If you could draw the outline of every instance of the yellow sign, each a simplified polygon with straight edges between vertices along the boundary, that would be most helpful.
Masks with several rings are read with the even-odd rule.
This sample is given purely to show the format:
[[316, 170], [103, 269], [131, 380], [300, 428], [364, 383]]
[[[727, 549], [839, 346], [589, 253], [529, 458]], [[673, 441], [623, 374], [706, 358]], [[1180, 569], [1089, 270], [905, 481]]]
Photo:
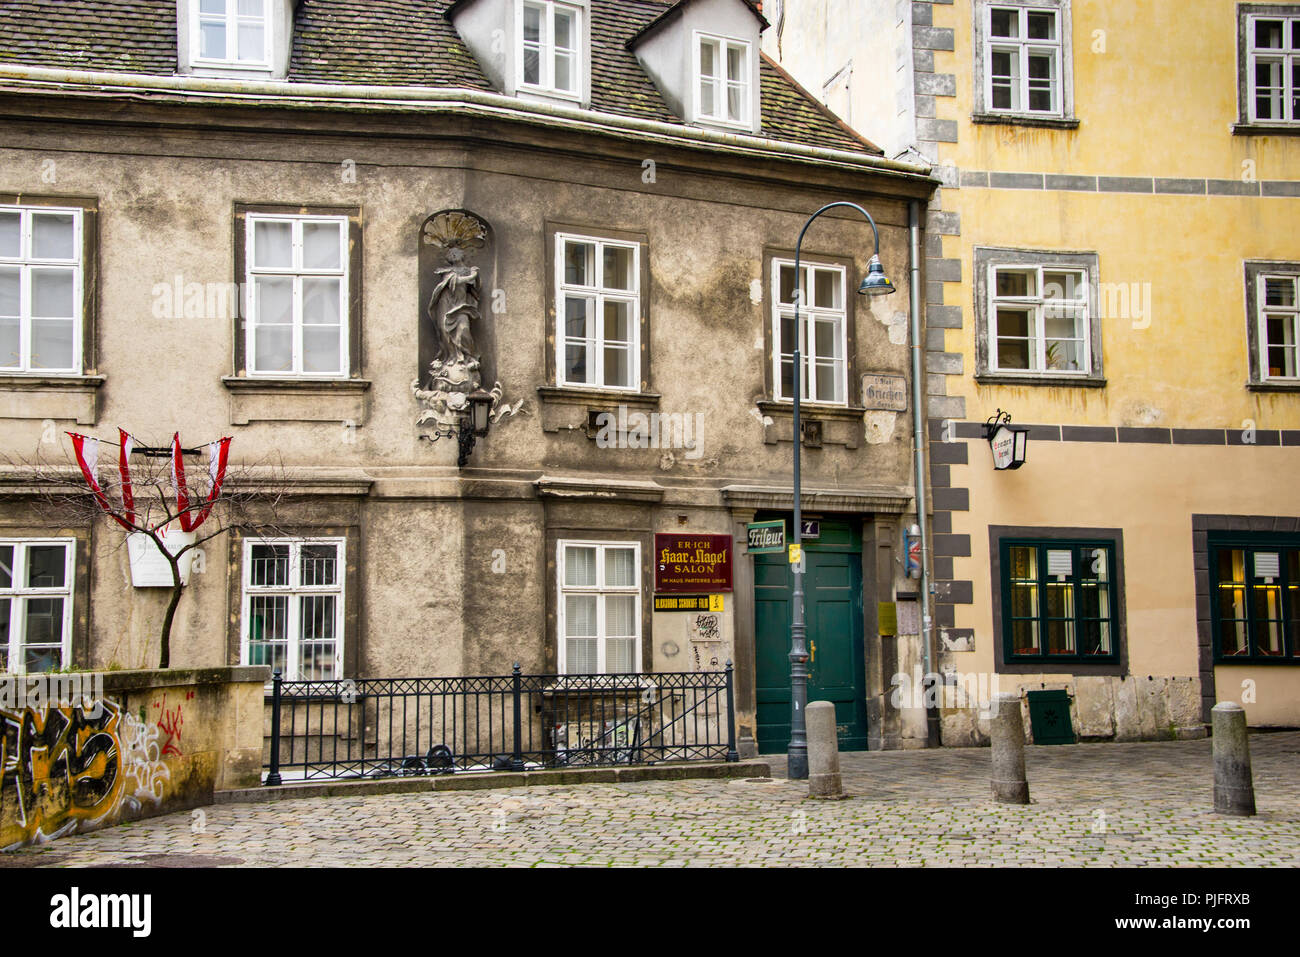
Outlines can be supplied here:
[[789, 547], [789, 564], [798, 564], [802, 559], [802, 546], [799, 544], [791, 544]]
[[709, 594], [707, 595], [654, 595], [653, 610], [657, 612], [686, 612], [693, 611], [724, 612], [724, 594]]
[[878, 602], [879, 635], [883, 636], [894, 636], [898, 634], [897, 613], [897, 605], [893, 602]]

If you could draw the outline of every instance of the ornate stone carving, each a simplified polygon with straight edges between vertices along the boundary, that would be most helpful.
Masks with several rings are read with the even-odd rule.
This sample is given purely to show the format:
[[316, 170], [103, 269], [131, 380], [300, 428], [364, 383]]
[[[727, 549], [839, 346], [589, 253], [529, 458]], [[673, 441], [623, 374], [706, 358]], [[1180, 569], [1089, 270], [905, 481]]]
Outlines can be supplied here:
[[[486, 221], [466, 210], [447, 210], [431, 216], [422, 227], [420, 264], [431, 273], [432, 290], [423, 309], [431, 335], [421, 337], [428, 344], [424, 354], [431, 357], [422, 383], [419, 378], [412, 382], [413, 394], [423, 407], [415, 423], [420, 426], [453, 427], [461, 422], [469, 407], [468, 395], [483, 386], [482, 353], [484, 315], [482, 308], [483, 272], [472, 257], [489, 246], [491, 231]], [[522, 400], [513, 405], [502, 402], [504, 392], [499, 381], [488, 391], [493, 397], [490, 418], [492, 424], [524, 410]], [[437, 257], [431, 265], [426, 265], [429, 251]]]

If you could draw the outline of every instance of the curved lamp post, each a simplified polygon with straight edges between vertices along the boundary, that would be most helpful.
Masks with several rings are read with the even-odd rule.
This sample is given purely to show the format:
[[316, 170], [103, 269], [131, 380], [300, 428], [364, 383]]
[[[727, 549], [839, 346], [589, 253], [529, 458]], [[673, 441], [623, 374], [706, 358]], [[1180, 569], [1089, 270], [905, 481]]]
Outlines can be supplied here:
[[858, 294], [876, 296], [893, 294], [896, 290], [885, 274], [879, 256], [879, 233], [873, 218], [863, 207], [851, 202], [840, 201], [826, 205], [814, 213], [804, 225], [796, 245], [793, 371], [793, 419], [794, 453], [793, 500], [794, 513], [793, 542], [800, 552], [800, 561], [792, 565], [794, 580], [790, 659], [791, 665], [791, 735], [787, 755], [788, 779], [806, 779], [809, 775], [805, 713], [807, 701], [808, 660], [804, 611], [801, 503], [801, 456], [802, 438], [800, 421], [802, 382], [801, 329], [799, 312], [802, 301], [801, 247], [805, 234], [816, 219], [829, 210], [839, 207], [850, 207], [861, 213], [871, 225], [875, 242], [875, 250], [869, 262], [868, 273], [859, 287]]

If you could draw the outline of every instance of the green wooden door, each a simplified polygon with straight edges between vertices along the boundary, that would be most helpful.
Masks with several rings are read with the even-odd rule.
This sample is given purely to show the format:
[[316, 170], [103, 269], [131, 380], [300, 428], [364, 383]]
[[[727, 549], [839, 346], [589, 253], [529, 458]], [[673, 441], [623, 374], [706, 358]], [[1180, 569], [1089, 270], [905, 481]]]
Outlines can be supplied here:
[[[867, 746], [861, 555], [861, 536], [851, 525], [822, 521], [820, 539], [806, 541], [805, 616], [810, 657], [808, 701], [826, 700], [835, 704], [840, 750], [865, 750]], [[793, 579], [785, 554], [753, 555], [755, 590], [757, 736], [760, 753], [778, 753], [787, 750], [790, 732], [790, 633]]]

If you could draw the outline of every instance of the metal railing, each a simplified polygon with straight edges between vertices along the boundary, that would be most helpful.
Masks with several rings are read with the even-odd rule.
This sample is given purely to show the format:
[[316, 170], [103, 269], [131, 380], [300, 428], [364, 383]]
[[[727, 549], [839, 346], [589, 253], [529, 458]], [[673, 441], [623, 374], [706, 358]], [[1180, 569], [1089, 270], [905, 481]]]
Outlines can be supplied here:
[[729, 661], [724, 671], [588, 675], [524, 675], [517, 663], [509, 676], [355, 679], [332, 681], [285, 681], [277, 671], [271, 689], [265, 785], [304, 780], [446, 774], [458, 772], [619, 765], [698, 760], [738, 761], [735, 739], [733, 669]]

